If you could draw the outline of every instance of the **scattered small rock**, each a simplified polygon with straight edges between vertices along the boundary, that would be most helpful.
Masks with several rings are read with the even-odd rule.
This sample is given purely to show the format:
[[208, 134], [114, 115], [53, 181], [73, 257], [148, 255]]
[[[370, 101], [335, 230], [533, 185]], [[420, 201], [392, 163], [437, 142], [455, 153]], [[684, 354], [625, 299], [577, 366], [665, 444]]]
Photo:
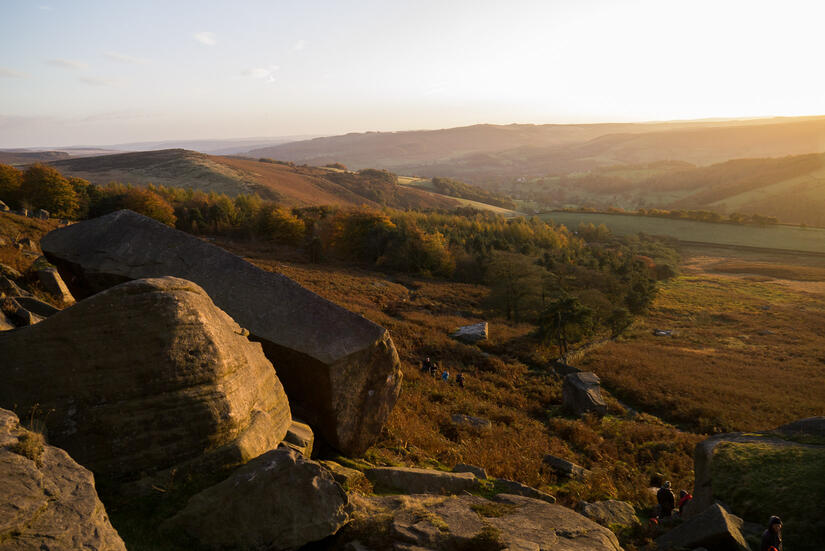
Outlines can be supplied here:
[[487, 475], [485, 469], [476, 466], [460, 463], [453, 468], [453, 472], [460, 473], [468, 472], [474, 474], [478, 479], [485, 480], [487, 479]]
[[565, 376], [562, 390], [564, 407], [578, 415], [582, 415], [586, 413], [594, 413], [598, 415], [605, 415], [607, 412], [607, 405], [601, 394], [600, 380], [596, 374], [592, 372], [580, 372], [578, 373], [572, 373]]
[[576, 464], [558, 457], [548, 454], [543, 458], [543, 462], [556, 472], [564, 476], [577, 479], [583, 479], [590, 475], [590, 471]]
[[460, 328], [450, 335], [451, 337], [462, 342], [469, 344], [473, 344], [488, 339], [488, 322], [481, 322], [479, 323], [460, 327]]
[[582, 504], [581, 509], [582, 514], [604, 526], [609, 527], [615, 526], [628, 527], [641, 524], [633, 506], [627, 502], [615, 500], [606, 500], [590, 503], [586, 502]]
[[300, 453], [306, 458], [310, 458], [312, 453], [314, 441], [314, 435], [310, 426], [297, 420], [293, 419], [289, 427], [282, 443], [288, 447], [293, 449]]
[[556, 497], [516, 481], [498, 478], [494, 480], [494, 486], [496, 490], [504, 494], [520, 496], [536, 499], [550, 503], [556, 503]]
[[490, 430], [493, 424], [488, 419], [477, 417], [461, 414], [453, 414], [451, 417], [451, 423], [458, 426], [465, 426], [480, 430]]

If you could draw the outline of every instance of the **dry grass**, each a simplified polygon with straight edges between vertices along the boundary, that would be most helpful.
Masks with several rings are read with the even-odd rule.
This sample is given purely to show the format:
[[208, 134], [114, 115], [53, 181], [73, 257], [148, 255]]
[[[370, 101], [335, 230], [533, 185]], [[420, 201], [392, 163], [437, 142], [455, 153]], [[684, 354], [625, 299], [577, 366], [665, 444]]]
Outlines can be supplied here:
[[[481, 304], [489, 290], [482, 286], [386, 275], [341, 265], [314, 265], [272, 258], [290, 257], [264, 244], [220, 242], [261, 267], [283, 273], [321, 295], [389, 328], [400, 355], [404, 376], [402, 393], [379, 442], [364, 456], [373, 463], [449, 469], [458, 462], [483, 466], [491, 476], [517, 480], [553, 493], [565, 503], [613, 497], [648, 506], [653, 498], [646, 489], [655, 473], [664, 473], [678, 487], [692, 488], [692, 451], [699, 437], [679, 431], [649, 416], [631, 417], [610, 397], [612, 417], [582, 421], [566, 416], [561, 409], [561, 383], [528, 336], [533, 326], [511, 324], [497, 318], [486, 318]], [[546, 453], [564, 457], [595, 471], [587, 484], [561, 479], [541, 463]], [[491, 339], [480, 347], [461, 344], [448, 337], [455, 328], [484, 319], [489, 321]], [[466, 388], [445, 384], [421, 372], [419, 365], [429, 355], [454, 376], [459, 370], [466, 375]], [[492, 420], [490, 430], [479, 430], [451, 424], [451, 414], [466, 414]]]
[[[757, 263], [735, 259], [715, 263], [693, 264], [692, 273], [664, 285], [650, 315], [629, 338], [604, 346], [589, 356], [585, 365], [599, 373], [606, 385], [619, 396], [637, 406], [695, 430], [706, 432], [767, 429], [800, 418], [825, 413], [825, 295], [814, 292], [819, 284], [770, 279], [769, 274], [804, 279], [818, 276], [825, 279], [825, 269], [794, 264]], [[674, 329], [673, 338], [655, 337], [650, 333], [653, 328]], [[728, 271], [739, 273], [739, 277], [709, 273], [700, 268], [717, 271], [720, 264]], [[758, 279], [748, 274], [763, 273]]]

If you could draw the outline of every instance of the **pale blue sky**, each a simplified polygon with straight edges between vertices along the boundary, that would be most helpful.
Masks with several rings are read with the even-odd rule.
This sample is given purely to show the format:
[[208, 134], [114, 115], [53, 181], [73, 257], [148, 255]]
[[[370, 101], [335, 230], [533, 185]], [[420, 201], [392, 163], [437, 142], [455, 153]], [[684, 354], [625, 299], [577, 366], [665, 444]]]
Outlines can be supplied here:
[[0, 147], [119, 143], [129, 141], [341, 133], [351, 131], [438, 128], [486, 122], [580, 122], [786, 115], [825, 114], [825, 77], [821, 68], [823, 1], [697, 0], [680, 2], [665, 0], [473, 1], [455, 0], [395, 2], [387, 1], [111, 1], [0, 0], [3, 28], [0, 38]]

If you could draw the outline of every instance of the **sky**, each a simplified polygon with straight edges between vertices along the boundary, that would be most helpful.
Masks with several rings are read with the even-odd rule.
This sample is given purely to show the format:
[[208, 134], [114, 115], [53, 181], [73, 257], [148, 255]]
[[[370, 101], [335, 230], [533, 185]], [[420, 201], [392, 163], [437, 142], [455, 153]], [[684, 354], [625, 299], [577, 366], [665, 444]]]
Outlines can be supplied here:
[[485, 0], [347, 1], [284, 0], [186, 1], [0, 0], [0, 147], [95, 145], [157, 140], [326, 135], [350, 132], [443, 128], [481, 123], [570, 123], [809, 115], [825, 115], [825, 78], [821, 56], [825, 2], [818, 0], [622, 0]]

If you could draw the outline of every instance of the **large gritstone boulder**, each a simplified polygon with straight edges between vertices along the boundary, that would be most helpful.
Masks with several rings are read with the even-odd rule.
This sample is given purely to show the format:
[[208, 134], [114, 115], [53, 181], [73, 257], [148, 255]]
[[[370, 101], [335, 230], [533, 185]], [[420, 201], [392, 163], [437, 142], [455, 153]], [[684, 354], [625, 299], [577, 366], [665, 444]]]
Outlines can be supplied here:
[[283, 275], [265, 271], [218, 247], [130, 211], [119, 211], [102, 217], [55, 230], [40, 241], [47, 258], [55, 264], [75, 297], [80, 298], [127, 280], [168, 275], [188, 279], [203, 287], [215, 303], [251, 333], [251, 338], [261, 342], [265, 353], [276, 367], [296, 415], [310, 424], [319, 436], [344, 453], [359, 454], [375, 441], [400, 392], [401, 374], [397, 353], [389, 334], [385, 329], [312, 293]]
[[607, 406], [601, 394], [600, 380], [596, 374], [592, 372], [579, 372], [566, 375], [563, 382], [562, 392], [563, 396], [563, 403], [566, 408], [574, 413], [581, 415], [588, 413], [594, 413], [598, 415], [604, 415], [607, 411]]
[[50, 442], [67, 450], [79, 462], [93, 471], [101, 483], [119, 485], [143, 479], [150, 485], [174, 470], [180, 478], [187, 472], [210, 473], [243, 463], [277, 446], [284, 437], [291, 420], [288, 402], [277, 376], [258, 343], [250, 342], [231, 318], [215, 306], [201, 287], [181, 279], [169, 277], [128, 282], [82, 301], [33, 326], [0, 333], [1, 378], [0, 405], [45, 421]]
[[719, 551], [751, 551], [741, 531], [743, 524], [742, 519], [729, 514], [719, 504], [714, 504], [699, 515], [689, 520], [656, 539], [657, 550], [669, 551], [702, 547]]
[[389, 492], [400, 492], [414, 494], [419, 493], [452, 494], [472, 491], [479, 489], [479, 482], [475, 475], [469, 472], [461, 473], [453, 473], [428, 469], [397, 467], [377, 467], [365, 470], [366, 477], [379, 489]]
[[347, 521], [349, 509], [347, 495], [328, 470], [317, 463], [306, 459], [299, 452], [282, 448], [267, 453], [251, 461], [231, 474], [227, 479], [193, 496], [182, 511], [163, 524], [162, 529], [172, 537], [182, 534], [191, 539], [196, 548], [209, 549], [258, 550], [276, 550], [295, 549], [307, 543], [322, 539], [335, 533]]
[[110, 523], [103, 505], [98, 498], [92, 473], [79, 465], [64, 451], [44, 443], [42, 435], [31, 432], [20, 426], [18, 418], [12, 412], [0, 409], [0, 551], [73, 551], [81, 549], [92, 551], [126, 551], [123, 542]]

